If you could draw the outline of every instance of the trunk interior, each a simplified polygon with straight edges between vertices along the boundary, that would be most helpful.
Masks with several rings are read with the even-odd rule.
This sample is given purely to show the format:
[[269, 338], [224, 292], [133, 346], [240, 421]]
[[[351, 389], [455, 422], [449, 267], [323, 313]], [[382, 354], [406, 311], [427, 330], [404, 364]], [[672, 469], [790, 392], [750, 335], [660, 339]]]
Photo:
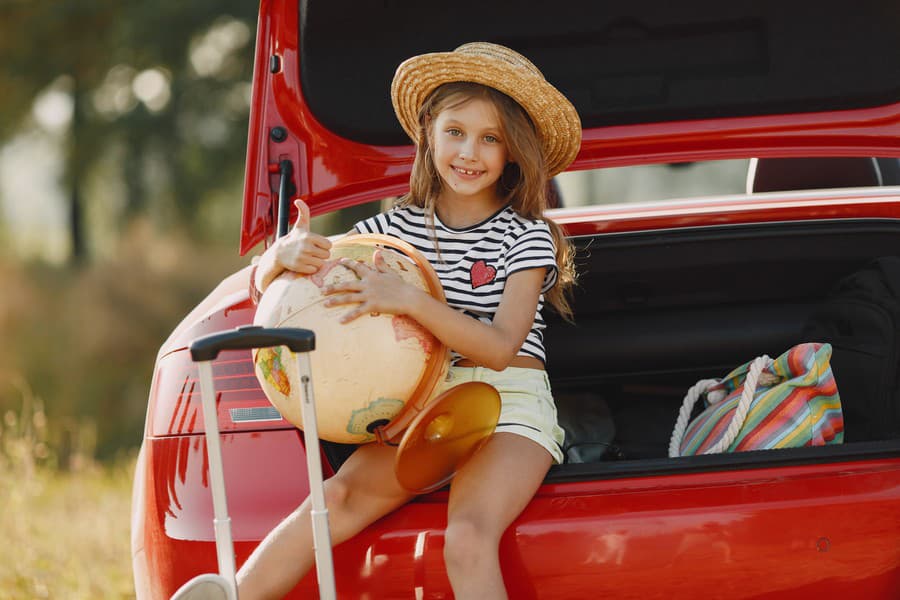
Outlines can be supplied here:
[[866, 434], [875, 422], [896, 430], [897, 414], [891, 404], [873, 411], [871, 399], [853, 397], [853, 389], [842, 390], [839, 366], [832, 363], [844, 411], [845, 441], [843, 445], [668, 459], [668, 443], [686, 391], [701, 378], [721, 378], [737, 366], [765, 353], [774, 358], [804, 340], [803, 329], [810, 314], [839, 280], [875, 258], [893, 254], [900, 245], [900, 223], [878, 220], [762, 224], [594, 236], [575, 239], [580, 280], [575, 295], [575, 325], [551, 317], [546, 334], [548, 365], [561, 424], [566, 430], [567, 464], [554, 467], [549, 478], [583, 478], [677, 468], [747, 465], [886, 452], [899, 446], [886, 436]]
[[[548, 310], [545, 337], [549, 371], [560, 424], [566, 431], [566, 463], [550, 468], [548, 483], [703, 470], [764, 467], [778, 464], [865, 459], [900, 452], [900, 435], [871, 436], [872, 423], [891, 430], [900, 430], [900, 419], [893, 403], [878, 403], [841, 388], [842, 373], [832, 360], [844, 414], [844, 443], [825, 446], [668, 458], [668, 443], [687, 389], [701, 379], [724, 377], [734, 368], [764, 353], [774, 358], [804, 340], [802, 331], [811, 313], [840, 279], [878, 257], [896, 254], [900, 244], [900, 222], [874, 219], [737, 225], [589, 236], [574, 239], [579, 277], [574, 296], [575, 324], [567, 323]], [[355, 447], [325, 442], [323, 448], [335, 470]]]

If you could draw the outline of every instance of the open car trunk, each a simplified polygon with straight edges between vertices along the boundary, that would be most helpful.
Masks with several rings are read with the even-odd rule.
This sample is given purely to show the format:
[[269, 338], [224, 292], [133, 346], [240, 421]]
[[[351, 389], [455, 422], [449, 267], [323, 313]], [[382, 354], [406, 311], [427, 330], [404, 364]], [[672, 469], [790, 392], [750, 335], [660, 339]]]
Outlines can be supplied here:
[[575, 297], [575, 325], [550, 317], [546, 334], [548, 366], [561, 423], [566, 430], [567, 463], [553, 468], [549, 479], [592, 478], [690, 468], [771, 466], [773, 462], [830, 460], [900, 449], [900, 439], [864, 432], [900, 430], [897, 408], [891, 405], [873, 411], [871, 399], [856, 397], [853, 389], [841, 390], [841, 379], [852, 377], [831, 361], [844, 409], [845, 441], [843, 445], [671, 459], [667, 458], [669, 440], [686, 391], [700, 379], [721, 378], [737, 366], [765, 353], [774, 358], [796, 344], [808, 341], [802, 333], [811, 313], [838, 281], [875, 258], [896, 253], [900, 247], [900, 222], [874, 219], [738, 225], [577, 237], [575, 241], [580, 278]]
[[[699, 379], [722, 378], [736, 367], [765, 353], [774, 359], [795, 344], [819, 340], [804, 339], [803, 330], [810, 317], [837, 282], [878, 257], [899, 254], [900, 222], [890, 219], [838, 219], [717, 226], [574, 237], [579, 278], [574, 297], [575, 323], [567, 323], [548, 310], [545, 334], [549, 371], [560, 424], [566, 430], [566, 463], [552, 467], [546, 481], [588, 480], [695, 470], [746, 468], [879, 457], [900, 451], [900, 435], [873, 435], [871, 431], [900, 431], [900, 409], [892, 404], [881, 405], [840, 386], [843, 378], [854, 378], [831, 360], [844, 412], [844, 443], [825, 446], [668, 458], [668, 444], [685, 394]], [[325, 451], [335, 468], [348, 456], [353, 447], [326, 442]]]

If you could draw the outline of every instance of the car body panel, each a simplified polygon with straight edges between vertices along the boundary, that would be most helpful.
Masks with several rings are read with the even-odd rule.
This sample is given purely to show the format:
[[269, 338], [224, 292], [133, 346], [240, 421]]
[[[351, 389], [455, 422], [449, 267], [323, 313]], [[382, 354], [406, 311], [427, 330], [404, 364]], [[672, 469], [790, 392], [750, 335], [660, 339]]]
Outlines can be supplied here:
[[[687, 598], [703, 589], [705, 598], [772, 598], [798, 590], [819, 597], [834, 597], [835, 590], [853, 590], [852, 597], [893, 597], [900, 593], [900, 511], [896, 510], [900, 483], [900, 461], [893, 458], [609, 479], [545, 484], [502, 538], [501, 564], [513, 598], [579, 598], [600, 596], [620, 598]], [[190, 436], [150, 439], [143, 451], [155, 477], [145, 483], [151, 515], [144, 530], [143, 548], [150, 573], [167, 574], [147, 597], [165, 597], [192, 574], [215, 569], [213, 518], [204, 437]], [[379, 521], [336, 549], [335, 560], [340, 597], [407, 598], [452, 598], [442, 559], [447, 494], [445, 490], [420, 497]], [[273, 432], [245, 432], [222, 436], [226, 487], [234, 537], [239, 565], [261, 538], [307, 496], [302, 437], [295, 429]], [[301, 597], [315, 588], [315, 573], [310, 573], [291, 597]]]
[[895, 219], [900, 217], [900, 186], [867, 191], [841, 190], [814, 193], [806, 192], [771, 193], [716, 199], [689, 200], [660, 203], [609, 205], [547, 211], [571, 236], [632, 231], [646, 231], [679, 228], [792, 221], [842, 219]]

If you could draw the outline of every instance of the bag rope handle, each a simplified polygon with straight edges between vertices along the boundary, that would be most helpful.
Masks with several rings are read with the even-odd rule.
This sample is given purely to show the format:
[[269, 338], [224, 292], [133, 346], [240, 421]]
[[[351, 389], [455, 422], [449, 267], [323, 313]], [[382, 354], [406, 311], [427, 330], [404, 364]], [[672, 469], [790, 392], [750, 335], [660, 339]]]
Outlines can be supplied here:
[[[774, 362], [768, 355], [763, 355], [753, 360], [749, 367], [745, 380], [741, 397], [728, 428], [722, 438], [715, 445], [702, 453], [709, 454], [721, 453], [731, 445], [738, 435], [745, 421], [755, 394], [762, 371]], [[681, 457], [680, 446], [687, 428], [690, 415], [697, 400], [713, 386], [719, 384], [721, 380], [713, 379], [704, 379], [699, 381], [688, 390], [679, 413], [669, 444], [669, 458]], [[725, 394], [720, 392], [714, 397], [708, 397], [709, 403], [714, 404], [724, 399]]]

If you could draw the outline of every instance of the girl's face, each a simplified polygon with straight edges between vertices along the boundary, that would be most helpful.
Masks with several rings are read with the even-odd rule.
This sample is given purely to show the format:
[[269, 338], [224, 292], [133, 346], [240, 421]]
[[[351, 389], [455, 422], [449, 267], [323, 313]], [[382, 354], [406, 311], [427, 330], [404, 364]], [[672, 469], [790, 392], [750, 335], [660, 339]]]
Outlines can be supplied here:
[[497, 201], [496, 184], [507, 162], [508, 154], [496, 109], [487, 99], [474, 98], [460, 105], [442, 110], [432, 124], [432, 145], [434, 164], [444, 184], [444, 193], [454, 193], [460, 197], [477, 198], [492, 202]]

